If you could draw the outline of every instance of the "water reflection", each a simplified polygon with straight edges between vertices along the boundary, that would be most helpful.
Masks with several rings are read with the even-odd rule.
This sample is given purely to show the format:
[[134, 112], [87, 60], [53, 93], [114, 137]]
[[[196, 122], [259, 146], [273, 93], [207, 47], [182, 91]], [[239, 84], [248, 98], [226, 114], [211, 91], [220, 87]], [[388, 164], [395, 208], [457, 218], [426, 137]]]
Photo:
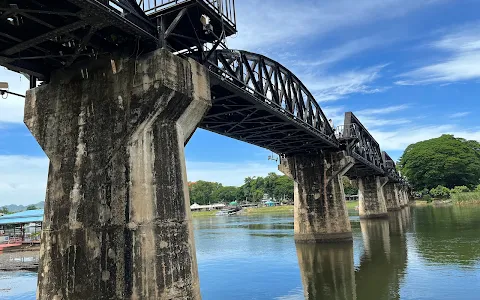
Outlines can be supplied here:
[[408, 208], [398, 212], [391, 213], [389, 220], [361, 220], [361, 227], [365, 250], [360, 260], [360, 264], [356, 271], [357, 299], [400, 299], [400, 288], [405, 272], [407, 264], [407, 250], [405, 232], [407, 230], [409, 222], [408, 218], [410, 214]]
[[447, 264], [456, 265], [464, 267], [474, 267], [480, 258], [480, 215], [478, 210], [455, 206], [447, 207], [426, 207], [420, 210], [415, 210], [414, 218], [416, 231], [415, 240], [418, 251], [421, 257], [434, 264]]
[[348, 300], [352, 299], [356, 299], [355, 278], [353, 255], [353, 243], [343, 243], [339, 244], [296, 244], [297, 253], [304, 291], [305, 299], [344, 299]]
[[353, 243], [337, 244], [296, 244], [297, 253], [304, 291], [305, 299], [366, 299], [400, 299], [400, 288], [405, 275], [408, 258], [407, 253], [406, 233], [409, 229], [411, 221], [410, 208], [390, 213], [388, 220], [360, 220], [360, 226], [363, 243], [363, 252], [360, 256], [360, 264], [354, 269]]

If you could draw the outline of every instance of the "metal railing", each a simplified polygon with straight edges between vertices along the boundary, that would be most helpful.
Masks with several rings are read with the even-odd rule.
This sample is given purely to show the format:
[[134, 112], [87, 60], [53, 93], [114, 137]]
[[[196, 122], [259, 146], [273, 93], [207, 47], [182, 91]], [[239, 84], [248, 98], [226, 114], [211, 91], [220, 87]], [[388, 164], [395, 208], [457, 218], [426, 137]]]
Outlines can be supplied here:
[[[225, 21], [229, 22], [232, 26], [236, 27], [235, 0], [195, 0], [206, 4], [213, 9], [223, 17]], [[164, 10], [173, 7], [173, 6], [187, 2], [191, 2], [193, 0], [136, 0], [137, 3], [142, 10], [148, 15], [163, 11]]]
[[356, 124], [351, 124], [346, 126], [344, 125], [337, 126], [335, 133], [337, 139], [353, 139], [358, 138], [358, 133], [357, 129]]

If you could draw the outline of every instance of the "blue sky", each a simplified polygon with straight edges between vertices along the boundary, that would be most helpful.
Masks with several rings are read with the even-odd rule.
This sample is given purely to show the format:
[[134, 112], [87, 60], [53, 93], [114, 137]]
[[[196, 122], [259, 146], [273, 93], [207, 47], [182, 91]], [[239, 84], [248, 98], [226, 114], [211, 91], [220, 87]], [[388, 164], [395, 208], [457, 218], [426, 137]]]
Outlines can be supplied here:
[[[398, 158], [409, 144], [449, 133], [469, 139], [480, 140], [480, 125], [477, 121], [480, 105], [479, 99], [480, 91], [480, 2], [473, 0], [298, 0], [294, 1], [276, 0], [242, 0], [237, 2], [238, 35], [228, 40], [229, 47], [260, 53], [277, 60], [290, 69], [302, 80], [319, 102], [327, 116], [340, 124], [346, 111], [353, 111], [369, 129], [380, 144], [393, 158]], [[44, 200], [48, 162], [39, 146], [22, 123], [23, 99], [10, 96], [0, 100], [0, 205], [14, 203], [27, 204]], [[276, 163], [267, 160], [268, 151], [199, 129], [186, 147], [188, 175], [191, 181], [202, 179], [221, 182], [226, 185], [241, 185], [245, 176], [263, 176], [276, 169]], [[28, 85], [27, 78], [0, 68], [0, 81], [9, 81], [11, 91], [24, 93]]]

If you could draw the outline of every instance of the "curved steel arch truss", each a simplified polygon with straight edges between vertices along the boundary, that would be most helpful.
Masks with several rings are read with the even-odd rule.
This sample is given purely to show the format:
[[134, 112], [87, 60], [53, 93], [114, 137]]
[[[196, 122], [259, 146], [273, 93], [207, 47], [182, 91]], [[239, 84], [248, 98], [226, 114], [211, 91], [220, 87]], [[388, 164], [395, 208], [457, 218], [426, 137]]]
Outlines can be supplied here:
[[290, 71], [279, 63], [262, 55], [239, 50], [216, 50], [211, 53], [207, 64], [213, 75], [212, 80], [213, 108], [206, 117], [202, 125], [206, 129], [257, 145], [271, 150], [281, 154], [290, 154], [296, 152], [307, 152], [339, 147], [334, 131], [316, 100], [301, 81]]

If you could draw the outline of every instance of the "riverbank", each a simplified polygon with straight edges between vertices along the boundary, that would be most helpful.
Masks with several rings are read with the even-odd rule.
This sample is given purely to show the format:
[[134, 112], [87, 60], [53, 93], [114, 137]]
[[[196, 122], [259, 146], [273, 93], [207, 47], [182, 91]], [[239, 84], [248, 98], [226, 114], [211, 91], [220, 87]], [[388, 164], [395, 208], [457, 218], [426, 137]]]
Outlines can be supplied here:
[[[285, 206], [263, 207], [255, 207], [243, 209], [239, 214], [246, 215], [272, 214], [284, 214], [293, 213], [294, 205], [283, 205]], [[213, 210], [211, 211], [198, 211], [192, 212], [192, 217], [211, 217], [215, 216], [218, 210]], [[354, 210], [358, 206], [359, 202], [357, 201], [347, 201], [347, 206], [346, 204], [348, 210]]]

